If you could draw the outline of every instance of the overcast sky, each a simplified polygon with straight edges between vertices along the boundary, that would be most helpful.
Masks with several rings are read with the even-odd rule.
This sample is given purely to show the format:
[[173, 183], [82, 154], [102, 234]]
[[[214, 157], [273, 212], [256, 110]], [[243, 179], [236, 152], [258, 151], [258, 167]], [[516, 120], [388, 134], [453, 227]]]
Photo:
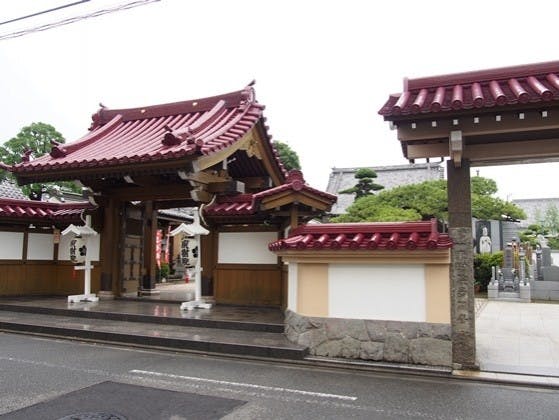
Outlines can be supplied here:
[[[100, 101], [109, 108], [135, 107], [211, 96], [238, 90], [255, 78], [257, 99], [266, 106], [265, 112], [273, 139], [286, 142], [299, 154], [307, 181], [313, 186], [325, 190], [332, 167], [380, 166], [405, 163], [396, 135], [377, 113], [390, 93], [402, 92], [403, 79], [554, 60], [558, 60], [556, 19], [559, 3], [552, 1], [412, 1], [331, 1], [164, 0], [12, 39], [0, 40], [0, 142], [15, 136], [23, 126], [40, 121], [54, 125], [70, 143], [85, 134]], [[559, 164], [480, 168], [480, 174], [497, 180], [502, 198], [559, 197], [556, 184], [548, 182], [559, 175]], [[64, 10], [0, 26], [0, 36], [127, 3], [134, 0], [93, 0]], [[2, 21], [70, 3], [77, 0], [2, 0]]]

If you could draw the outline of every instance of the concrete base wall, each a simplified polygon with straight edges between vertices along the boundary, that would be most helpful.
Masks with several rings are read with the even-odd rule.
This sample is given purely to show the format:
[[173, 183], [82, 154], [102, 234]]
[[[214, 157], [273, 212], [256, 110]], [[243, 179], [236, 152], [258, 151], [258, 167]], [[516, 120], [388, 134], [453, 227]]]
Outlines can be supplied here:
[[286, 327], [285, 331], [289, 340], [298, 344], [308, 347], [310, 355], [400, 363], [405, 363], [435, 366], [452, 366], [451, 328], [450, 324], [352, 319], [312, 317], [302, 316], [290, 310], [286, 310]]
[[559, 300], [559, 281], [545, 281], [531, 280], [531, 299], [550, 300]]

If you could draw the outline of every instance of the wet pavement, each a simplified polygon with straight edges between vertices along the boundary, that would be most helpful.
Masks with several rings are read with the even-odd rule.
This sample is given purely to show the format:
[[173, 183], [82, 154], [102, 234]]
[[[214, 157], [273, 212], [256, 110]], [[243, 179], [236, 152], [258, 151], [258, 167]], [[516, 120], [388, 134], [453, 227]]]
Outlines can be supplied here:
[[[65, 315], [70, 311], [76, 315], [91, 318], [96, 317], [100, 314], [106, 315], [110, 319], [133, 320], [184, 325], [189, 324], [178, 320], [209, 321], [214, 323], [219, 322], [225, 325], [237, 323], [246, 324], [248, 330], [250, 326], [263, 325], [272, 326], [272, 330], [276, 332], [283, 331], [284, 325], [284, 315], [282, 310], [278, 308], [225, 305], [215, 305], [210, 309], [197, 309], [190, 311], [180, 310], [180, 303], [194, 298], [194, 283], [157, 283], [156, 288], [157, 294], [150, 296], [109, 299], [96, 302], [86, 302], [68, 303], [64, 297], [24, 297], [16, 298], [4, 297], [0, 299], [0, 310], [8, 305], [7, 310], [14, 306], [19, 306], [23, 310], [39, 312], [44, 308], [44, 313]], [[209, 303], [213, 301], [213, 297], [204, 297]]]
[[234, 355], [244, 355], [258, 357], [273, 357], [291, 359], [302, 359], [305, 354], [303, 347], [291, 343], [283, 334], [241, 330], [168, 325], [159, 325], [151, 323], [135, 322], [126, 322], [96, 318], [82, 319], [71, 316], [52, 315], [39, 317], [32, 313], [13, 312], [2, 310], [0, 314], [0, 330], [15, 331], [89, 339], [157, 347], [179, 350], [186, 350]]
[[494, 301], [490, 301], [486, 299], [476, 299], [476, 349], [481, 371], [559, 377], [559, 303], [529, 303]]
[[103, 300], [96, 302], [89, 302], [67, 303], [66, 299], [59, 297], [51, 297], [47, 298], [1, 298], [0, 303], [0, 308], [9, 310], [15, 306], [30, 312], [40, 312], [52, 314], [64, 314], [72, 311], [78, 316], [82, 315], [89, 318], [100, 316], [111, 318], [111, 314], [115, 314], [114, 319], [122, 319], [136, 317], [143, 317], [146, 322], [148, 317], [158, 319], [149, 319], [150, 322], [169, 323], [184, 326], [185, 322], [173, 322], [179, 320], [212, 321], [226, 323], [243, 323], [248, 325], [255, 324], [263, 324], [277, 326], [282, 332], [284, 324], [284, 314], [280, 309], [274, 308], [225, 305], [215, 305], [210, 309], [195, 309], [191, 311], [184, 311], [180, 309], [180, 302], [168, 302], [139, 299], [125, 299]]
[[165, 302], [149, 300], [134, 300], [120, 299], [91, 302], [68, 303], [64, 297], [46, 298], [4, 298], [0, 300], [0, 330], [25, 332], [166, 348], [171, 349], [256, 357], [271, 357], [283, 359], [302, 359], [306, 353], [306, 349], [287, 340], [284, 334], [284, 316], [281, 309], [216, 305], [209, 309], [180, 310], [180, 302]]
[[[0, 298], [0, 330], [17, 331], [168, 348], [253, 357], [273, 357], [283, 359], [301, 359], [305, 357], [306, 350], [288, 341], [283, 332], [284, 315], [281, 309], [222, 305], [215, 305], [210, 309], [180, 310], [180, 302], [160, 298], [152, 299], [126, 299], [104, 300], [94, 303], [69, 303], [62, 297]], [[469, 379], [559, 387], [559, 304], [547, 303], [525, 303], [492, 301], [477, 298], [476, 303], [476, 346], [480, 371], [454, 371], [453, 375]], [[166, 296], [181, 295], [190, 285], [168, 285]], [[351, 361], [336, 364], [355, 365]]]

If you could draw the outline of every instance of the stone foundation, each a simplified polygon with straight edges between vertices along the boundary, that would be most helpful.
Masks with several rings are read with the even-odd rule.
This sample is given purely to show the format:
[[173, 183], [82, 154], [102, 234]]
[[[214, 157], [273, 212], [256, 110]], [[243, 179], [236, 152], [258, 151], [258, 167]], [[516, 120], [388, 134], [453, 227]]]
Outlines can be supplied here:
[[287, 309], [285, 319], [286, 327], [285, 332], [289, 340], [309, 348], [309, 354], [316, 356], [333, 357], [397, 363], [405, 363], [436, 366], [452, 366], [451, 328], [450, 324], [372, 320], [308, 317], [300, 315]]

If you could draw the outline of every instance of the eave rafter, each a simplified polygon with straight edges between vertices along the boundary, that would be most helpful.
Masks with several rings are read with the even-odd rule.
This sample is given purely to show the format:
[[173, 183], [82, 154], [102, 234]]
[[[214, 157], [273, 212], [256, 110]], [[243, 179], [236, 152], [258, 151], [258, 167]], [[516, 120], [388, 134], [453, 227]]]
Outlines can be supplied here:
[[405, 157], [410, 160], [426, 158], [449, 157], [459, 166], [460, 160], [464, 158], [477, 165], [488, 165], [506, 161], [512, 163], [523, 161], [539, 162], [559, 160], [559, 108], [547, 107], [546, 109], [499, 112], [455, 115], [446, 118], [399, 121], [395, 123], [398, 133], [398, 138], [402, 144]]

